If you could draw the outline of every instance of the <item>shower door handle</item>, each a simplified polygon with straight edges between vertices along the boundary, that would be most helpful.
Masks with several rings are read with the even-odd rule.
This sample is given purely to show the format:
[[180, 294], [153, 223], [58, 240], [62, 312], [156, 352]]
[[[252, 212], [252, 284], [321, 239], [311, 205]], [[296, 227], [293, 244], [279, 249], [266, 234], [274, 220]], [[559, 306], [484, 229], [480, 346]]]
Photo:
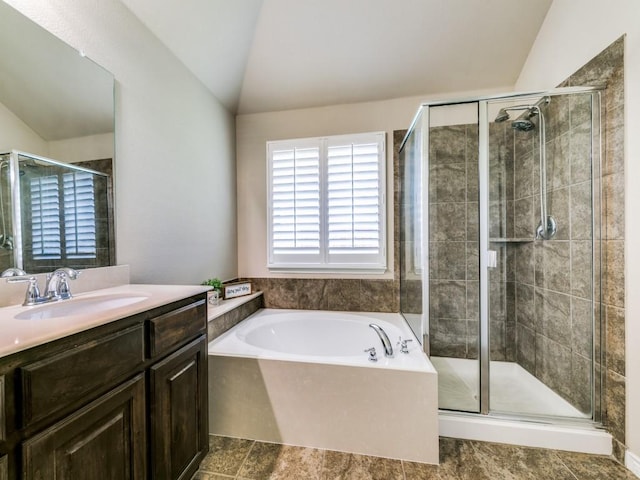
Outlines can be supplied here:
[[497, 268], [497, 251], [493, 250], [488, 250], [487, 253], [487, 267], [490, 268]]

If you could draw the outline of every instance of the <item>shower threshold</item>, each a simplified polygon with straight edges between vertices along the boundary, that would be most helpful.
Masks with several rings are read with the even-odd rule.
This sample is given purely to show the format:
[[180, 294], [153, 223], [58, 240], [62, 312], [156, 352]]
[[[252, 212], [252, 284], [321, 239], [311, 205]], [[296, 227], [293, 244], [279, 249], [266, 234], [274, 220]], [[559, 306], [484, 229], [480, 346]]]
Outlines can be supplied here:
[[[491, 375], [490, 384], [490, 403], [492, 412], [531, 415], [541, 415], [587, 419], [591, 416], [581, 412], [555, 392], [515, 362], [492, 361], [490, 368]], [[478, 379], [479, 373], [477, 360], [431, 356], [431, 360], [439, 375], [439, 408], [460, 411], [478, 411]]]
[[[491, 362], [491, 373], [490, 394], [491, 410], [497, 414], [508, 414], [510, 419], [464, 412], [477, 412], [479, 408], [478, 395], [478, 360], [461, 359], [432, 356], [430, 359], [438, 372], [439, 422], [440, 436], [468, 439], [606, 455], [611, 454], [611, 435], [587, 421], [590, 417], [577, 409], [519, 365], [512, 362]], [[534, 416], [573, 418], [579, 424], [573, 425], [564, 423], [554, 424], [548, 421], [533, 421]], [[523, 420], [516, 419], [518, 415], [523, 415]]]

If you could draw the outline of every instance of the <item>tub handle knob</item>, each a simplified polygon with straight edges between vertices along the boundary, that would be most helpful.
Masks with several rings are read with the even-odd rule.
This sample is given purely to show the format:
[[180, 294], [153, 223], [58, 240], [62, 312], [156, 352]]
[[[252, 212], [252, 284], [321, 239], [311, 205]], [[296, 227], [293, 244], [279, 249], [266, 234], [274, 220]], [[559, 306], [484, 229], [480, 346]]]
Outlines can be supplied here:
[[372, 348], [365, 349], [364, 352], [368, 352], [369, 354], [369, 361], [376, 362], [377, 362], [377, 353], [375, 347], [370, 347]]
[[398, 344], [400, 345], [400, 349], [401, 353], [408, 354], [409, 352], [407, 343], [414, 341], [411, 339], [407, 339], [403, 340], [402, 337], [399, 337], [399, 341]]

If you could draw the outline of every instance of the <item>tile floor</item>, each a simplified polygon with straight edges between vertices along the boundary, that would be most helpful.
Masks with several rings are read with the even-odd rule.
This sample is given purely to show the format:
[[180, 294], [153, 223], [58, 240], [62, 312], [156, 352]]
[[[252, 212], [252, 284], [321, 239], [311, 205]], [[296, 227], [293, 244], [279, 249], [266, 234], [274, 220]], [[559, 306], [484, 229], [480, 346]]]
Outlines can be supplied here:
[[427, 465], [410, 462], [308, 448], [294, 447], [226, 437], [211, 436], [209, 453], [202, 462], [193, 480], [226, 480], [231, 479], [254, 480], [311, 480], [444, 480], [464, 479], [473, 480], [518, 480], [522, 479], [541, 480], [638, 480], [632, 473], [610, 458], [606, 457], [447, 438], [440, 438], [440, 466]]

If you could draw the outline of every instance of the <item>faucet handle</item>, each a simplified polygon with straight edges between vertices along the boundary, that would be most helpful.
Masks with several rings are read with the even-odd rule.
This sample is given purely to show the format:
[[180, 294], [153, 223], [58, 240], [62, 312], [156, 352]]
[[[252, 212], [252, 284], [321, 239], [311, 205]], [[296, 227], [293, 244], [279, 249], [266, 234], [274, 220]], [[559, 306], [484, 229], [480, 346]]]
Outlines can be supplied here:
[[0, 275], [0, 277], [8, 277], [23, 276], [27, 276], [27, 273], [23, 270], [19, 268], [13, 267], [12, 267], [3, 271]]
[[40, 295], [40, 291], [37, 282], [37, 278], [34, 276], [26, 277], [28, 276], [14, 276], [10, 277], [7, 277], [7, 283], [21, 283], [28, 282], [30, 283], [27, 289], [25, 296], [25, 300], [23, 305], [27, 306], [30, 305], [34, 305], [42, 302], [42, 298]]
[[407, 354], [409, 353], [408, 346], [408, 342], [412, 342], [414, 340], [410, 339], [407, 339], [403, 340], [402, 337], [399, 337], [398, 346], [399, 344], [401, 353]]
[[377, 353], [375, 347], [371, 347], [369, 348], [364, 350], [364, 352], [368, 352], [369, 354], [369, 360], [373, 362], [377, 362]]
[[72, 297], [69, 286], [67, 278], [67, 276], [63, 275], [61, 275], [61, 276], [58, 283], [57, 294], [60, 299], [68, 299]]

